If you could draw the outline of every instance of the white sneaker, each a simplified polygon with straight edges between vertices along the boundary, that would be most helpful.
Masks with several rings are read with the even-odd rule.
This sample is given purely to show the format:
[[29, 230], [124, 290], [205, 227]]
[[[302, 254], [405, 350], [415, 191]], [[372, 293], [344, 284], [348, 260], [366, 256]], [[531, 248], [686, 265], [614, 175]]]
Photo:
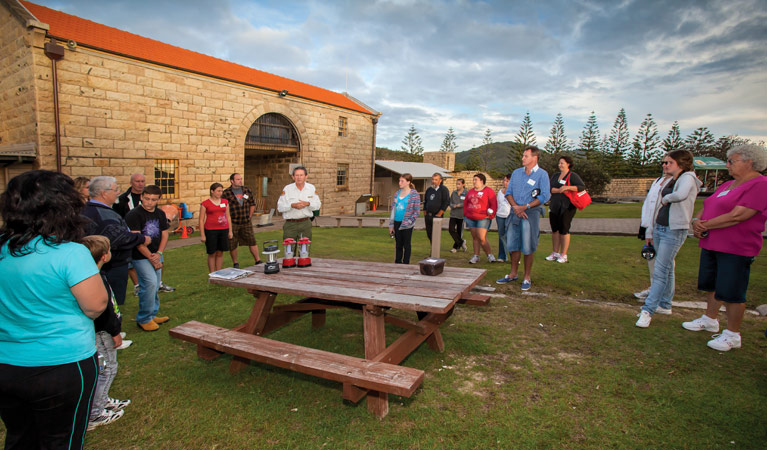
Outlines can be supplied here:
[[648, 288], [642, 291], [638, 292], [637, 292], [633, 294], [635, 297], [641, 301], [643, 301], [648, 297], [650, 292], [650, 288]]
[[133, 342], [134, 341], [130, 340], [123, 339], [121, 345], [115, 348], [117, 350], [125, 349], [131, 346]]
[[488, 262], [492, 263], [496, 262], [496, 259], [494, 255], [492, 254], [490, 254], [486, 257], [488, 258]]
[[457, 253], [457, 249], [455, 248], [453, 248], [449, 251], [452, 253]]
[[638, 327], [645, 328], [649, 327], [652, 317], [647, 311], [643, 310], [638, 314], [639, 318], [635, 325]]
[[658, 306], [655, 311], [655, 313], [660, 314], [667, 315], [671, 315], [672, 313], [672, 308], [665, 308]]
[[474, 264], [478, 263], [480, 259], [479, 255], [474, 255], [469, 261], [470, 264]]
[[692, 321], [682, 323], [683, 328], [692, 331], [702, 331], [719, 332], [719, 320], [710, 318], [704, 314], [699, 318]]
[[127, 333], [125, 332], [120, 332], [121, 339], [122, 338], [124, 339], [126, 337]]
[[113, 422], [119, 419], [125, 414], [123, 410], [114, 411], [105, 409], [94, 419], [89, 421], [87, 428], [87, 431], [91, 431], [99, 426], [108, 424]]
[[712, 336], [712, 340], [708, 341], [707, 346], [713, 349], [724, 352], [724, 351], [728, 351], [733, 348], [741, 348], [741, 337], [739, 333], [734, 333], [728, 330], [724, 330], [721, 334], [716, 334]]
[[558, 260], [558, 259], [560, 256], [560, 254], [555, 252], [552, 252], [550, 255], [545, 258], [545, 260], [549, 261], [553, 261]]
[[115, 411], [123, 410], [129, 405], [131, 404], [131, 400], [127, 399], [128, 400], [121, 400], [108, 397], [106, 402], [105, 409]]
[[560, 257], [556, 259], [558, 263], [567, 263], [568, 261], [568, 259], [567, 255], [560, 255]]

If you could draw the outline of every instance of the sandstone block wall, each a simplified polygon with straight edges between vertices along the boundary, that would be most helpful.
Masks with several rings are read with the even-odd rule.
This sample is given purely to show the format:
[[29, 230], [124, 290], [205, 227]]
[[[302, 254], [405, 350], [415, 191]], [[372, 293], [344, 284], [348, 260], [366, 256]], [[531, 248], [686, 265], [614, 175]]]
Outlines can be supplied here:
[[[35, 44], [40, 45], [43, 41], [44, 31], [37, 29], [28, 32], [15, 15], [8, 9], [7, 4], [3, 3], [0, 7], [0, 64], [0, 147], [18, 144], [37, 143], [37, 124], [36, 116], [37, 104], [35, 86], [35, 63], [32, 49]], [[34, 168], [33, 164], [21, 164], [15, 163], [0, 171], [0, 192], [4, 191], [9, 179], [22, 172]]]
[[657, 178], [628, 178], [624, 179], [613, 179], [610, 184], [607, 185], [605, 191], [600, 197], [609, 198], [627, 198], [640, 197], [644, 198], [653, 182]]
[[430, 163], [446, 169], [448, 172], [452, 172], [455, 167], [455, 152], [427, 152], [423, 154], [423, 163]]
[[[267, 207], [276, 207], [276, 199], [285, 184], [291, 182], [287, 167], [290, 162], [304, 163], [310, 170], [309, 182], [315, 184], [323, 202], [323, 214], [338, 213], [342, 207], [352, 210], [354, 199], [370, 190], [374, 125], [368, 115], [255, 88], [141, 62], [80, 47], [74, 50], [67, 48], [63, 59], [58, 62], [59, 94], [63, 172], [74, 177], [108, 175], [116, 177], [122, 189], [126, 189], [132, 172], [145, 173], [148, 183], [154, 182], [154, 163], [156, 159], [173, 159], [179, 162], [177, 198], [165, 200], [174, 203], [186, 201], [194, 211], [199, 202], [207, 198], [211, 182], [220, 182], [226, 186], [231, 172], [243, 172], [249, 184], [259, 175], [269, 176]], [[43, 33], [38, 28], [25, 29], [18, 19], [6, 16], [0, 29], [3, 50], [0, 86], [0, 137], [13, 143], [37, 139], [40, 167], [55, 170], [55, 134], [50, 60], [44, 56], [42, 39], [33, 42], [32, 35]], [[250, 157], [246, 165], [245, 135], [257, 117], [270, 112], [280, 113], [291, 121], [299, 135], [301, 152], [264, 159]], [[336, 190], [337, 163], [349, 164], [349, 188]], [[347, 136], [338, 136], [338, 116], [348, 118]]]

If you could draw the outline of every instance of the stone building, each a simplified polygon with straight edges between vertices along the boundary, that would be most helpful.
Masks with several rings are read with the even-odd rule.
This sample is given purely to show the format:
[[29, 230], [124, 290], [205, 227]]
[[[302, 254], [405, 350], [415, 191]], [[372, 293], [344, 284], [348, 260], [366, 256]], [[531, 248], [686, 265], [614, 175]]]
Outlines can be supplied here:
[[18, 172], [35, 168], [58, 169], [72, 176], [114, 175], [125, 190], [131, 173], [146, 173], [148, 182], [162, 186], [167, 203], [187, 202], [193, 210], [207, 196], [210, 183], [220, 182], [227, 186], [231, 172], [241, 172], [266, 210], [274, 207], [284, 185], [290, 183], [290, 165], [303, 164], [309, 168], [309, 181], [315, 185], [323, 203], [322, 214], [332, 214], [351, 209], [358, 195], [371, 192], [377, 120], [380, 114], [352, 97], [183, 49], [24, 1], [0, 0], [0, 163], [5, 164], [0, 186]]

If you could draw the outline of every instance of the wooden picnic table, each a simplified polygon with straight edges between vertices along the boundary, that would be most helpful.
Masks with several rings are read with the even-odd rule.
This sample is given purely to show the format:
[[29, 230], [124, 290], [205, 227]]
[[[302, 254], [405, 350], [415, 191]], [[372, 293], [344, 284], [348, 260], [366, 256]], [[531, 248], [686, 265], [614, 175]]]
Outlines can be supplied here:
[[[277, 274], [264, 274], [261, 266], [249, 267], [255, 273], [245, 278], [233, 280], [211, 278], [210, 283], [247, 289], [256, 298], [247, 322], [231, 330], [195, 321], [188, 322], [170, 330], [170, 336], [197, 344], [197, 354], [204, 359], [212, 359], [226, 353], [233, 355], [229, 372], [236, 373], [252, 360], [336, 381], [343, 383], [343, 399], [357, 403], [367, 394], [368, 409], [380, 419], [388, 414], [388, 393], [410, 397], [423, 380], [424, 371], [398, 365], [425, 341], [434, 351], [444, 351], [444, 344], [439, 328], [452, 314], [457, 303], [487, 305], [490, 296], [469, 293], [485, 275], [485, 269], [445, 268], [442, 274], [435, 276], [421, 276], [418, 265], [410, 265], [312, 258], [312, 267], [283, 269]], [[309, 348], [265, 338], [266, 334], [307, 314], [312, 313], [312, 327], [324, 326], [326, 309], [349, 308], [361, 311], [363, 318], [365, 358], [358, 358]], [[387, 347], [385, 336], [385, 322], [402, 328], [406, 331]], [[277, 294], [306, 296], [296, 303], [274, 306]], [[388, 313], [390, 309], [409, 311], [420, 317], [409, 319]]]

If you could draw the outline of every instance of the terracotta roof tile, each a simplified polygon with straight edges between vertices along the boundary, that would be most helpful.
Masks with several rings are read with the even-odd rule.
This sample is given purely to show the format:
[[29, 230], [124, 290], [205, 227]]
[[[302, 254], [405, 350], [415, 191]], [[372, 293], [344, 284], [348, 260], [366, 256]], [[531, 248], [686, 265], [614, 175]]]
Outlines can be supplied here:
[[288, 90], [290, 96], [296, 96], [368, 114], [373, 113], [341, 94], [300, 82], [174, 46], [88, 20], [22, 0], [21, 2], [39, 21], [50, 25], [48, 35], [61, 39], [74, 41], [82, 45], [150, 62], [277, 91]]

